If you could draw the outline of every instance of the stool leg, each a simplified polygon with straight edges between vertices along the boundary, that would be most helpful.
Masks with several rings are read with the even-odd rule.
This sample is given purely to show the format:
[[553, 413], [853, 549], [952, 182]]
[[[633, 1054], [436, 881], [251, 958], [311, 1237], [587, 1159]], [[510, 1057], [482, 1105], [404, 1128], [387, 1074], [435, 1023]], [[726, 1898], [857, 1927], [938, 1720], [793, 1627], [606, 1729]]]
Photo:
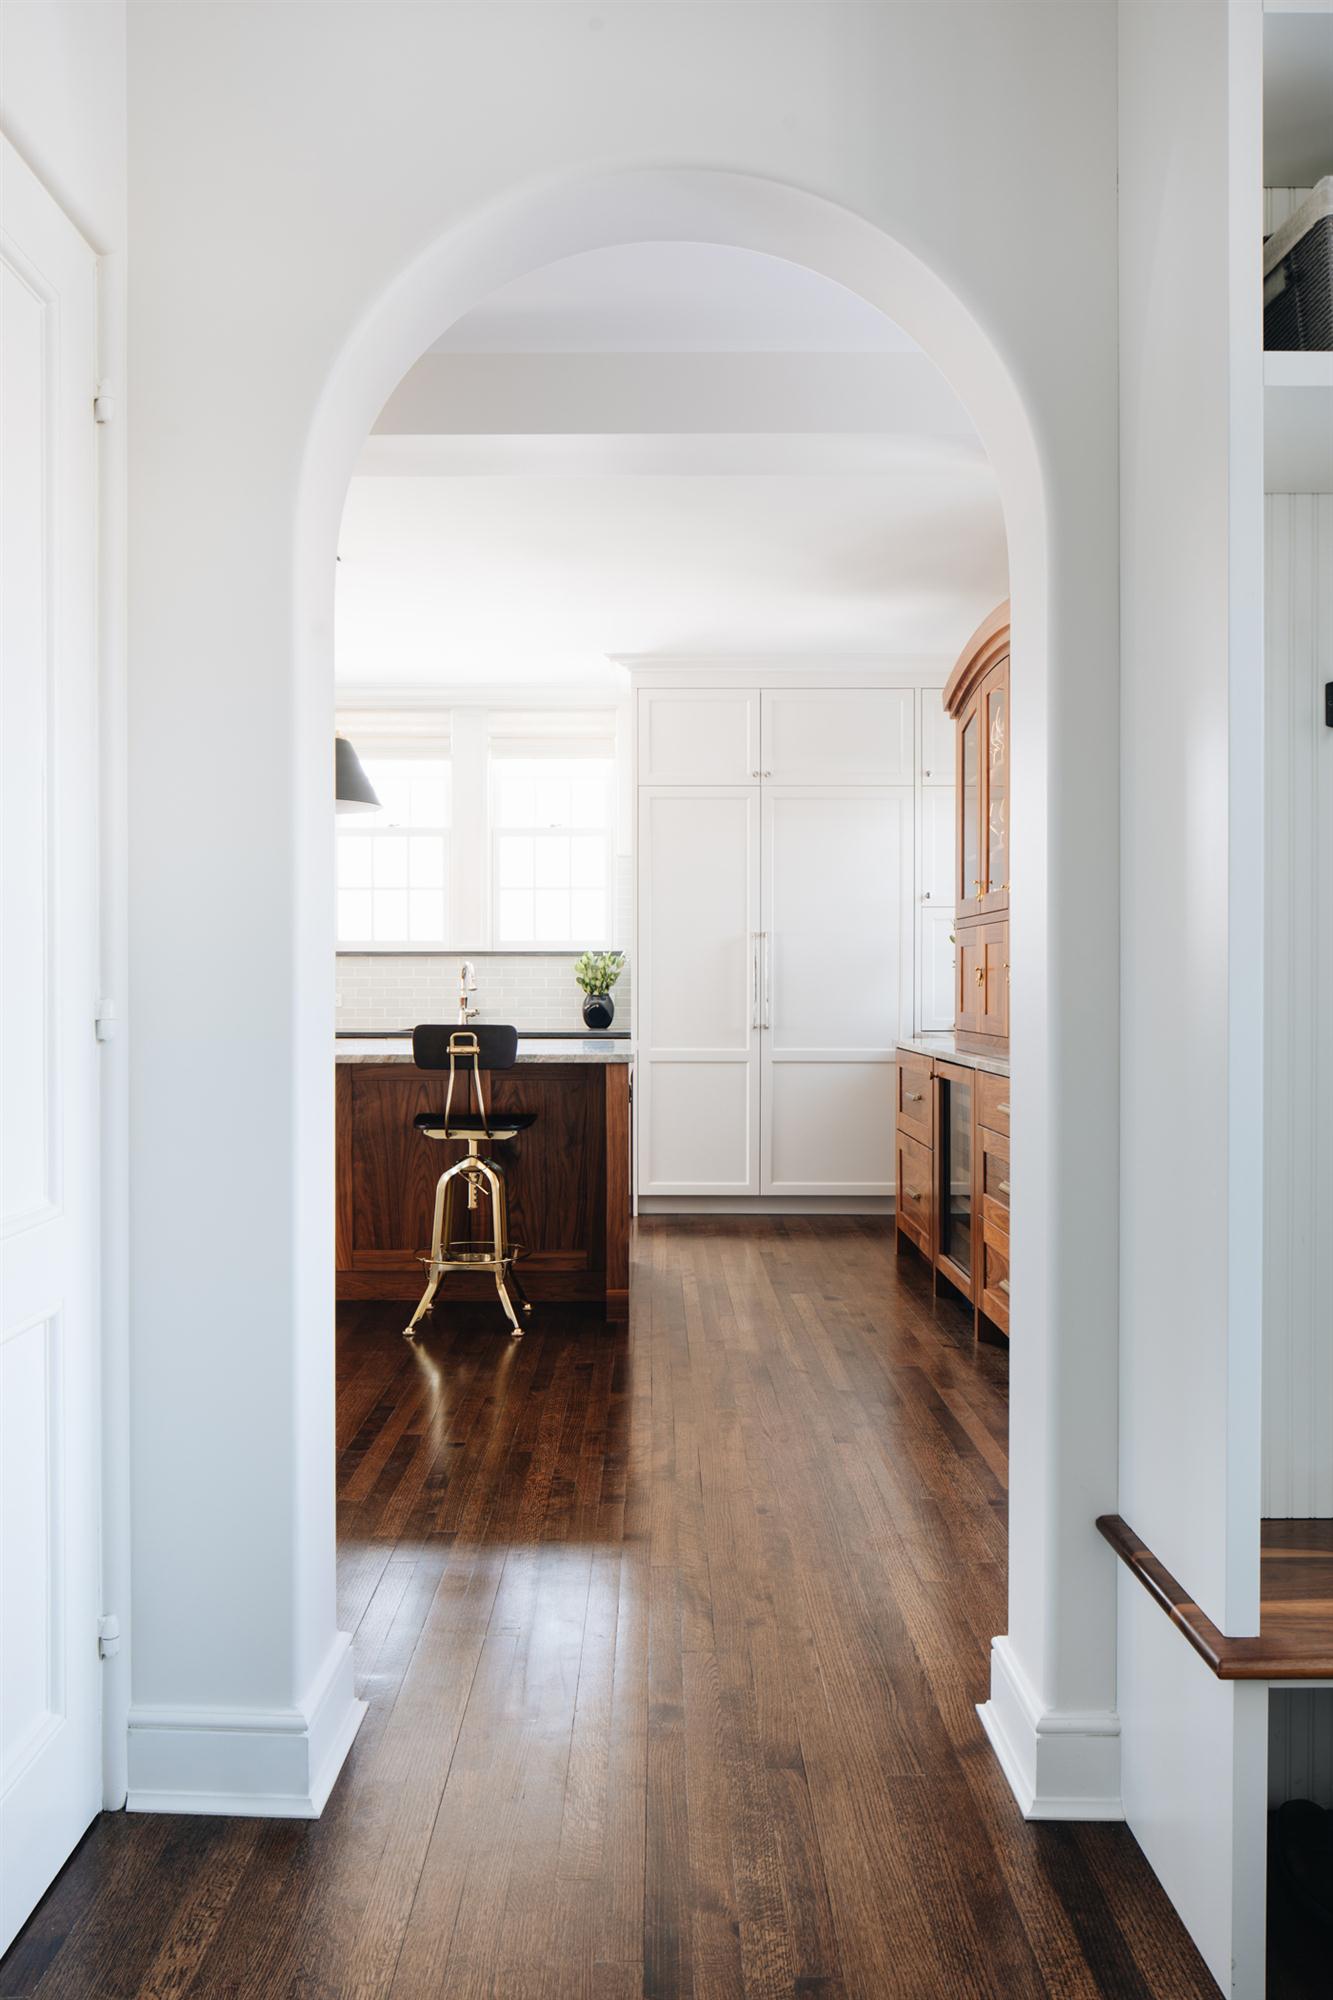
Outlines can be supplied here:
[[510, 1266], [508, 1242], [507, 1204], [503, 1173], [490, 1162], [480, 1162], [486, 1177], [491, 1200], [494, 1249], [494, 1273], [498, 1295], [511, 1325], [512, 1337], [519, 1337], [524, 1331], [509, 1290]]
[[459, 1162], [448, 1168], [438, 1181], [435, 1198], [428, 1282], [403, 1336], [407, 1340], [413, 1340], [418, 1323], [430, 1309], [442, 1275], [441, 1266], [442, 1244], [447, 1255], [448, 1233], [452, 1225], [454, 1181], [463, 1163]]

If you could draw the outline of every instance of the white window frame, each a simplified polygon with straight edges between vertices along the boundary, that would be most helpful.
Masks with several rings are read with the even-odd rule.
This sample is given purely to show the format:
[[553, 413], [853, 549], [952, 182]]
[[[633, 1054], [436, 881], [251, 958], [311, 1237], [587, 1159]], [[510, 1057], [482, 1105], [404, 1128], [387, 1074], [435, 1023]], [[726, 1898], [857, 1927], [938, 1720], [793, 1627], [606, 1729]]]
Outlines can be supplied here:
[[[371, 816], [344, 815], [338, 823], [339, 857], [336, 884], [336, 949], [348, 953], [371, 952], [385, 954], [448, 950], [456, 912], [454, 814], [455, 782], [449, 736], [398, 738], [362, 733], [357, 745], [363, 764], [372, 769], [380, 761], [444, 764], [448, 799], [448, 820], [437, 826], [404, 826], [373, 823]], [[410, 838], [431, 835], [443, 842], [444, 937], [440, 940], [413, 939], [410, 934], [393, 938], [343, 936], [341, 928], [341, 897], [345, 886], [341, 877], [341, 841], [345, 838], [362, 842], [372, 851], [379, 842], [393, 838]], [[375, 887], [369, 887], [373, 928]], [[410, 881], [403, 893], [411, 894]]]
[[[517, 741], [501, 738], [492, 740], [488, 810], [490, 833], [490, 933], [495, 949], [508, 952], [541, 951], [563, 952], [612, 948], [616, 932], [617, 877], [616, 872], [617, 760], [615, 742], [562, 741], [543, 738]], [[603, 924], [599, 933], [561, 939], [516, 939], [505, 936], [501, 924], [500, 842], [508, 837], [540, 839], [543, 833], [557, 833], [572, 838], [598, 837], [603, 847]], [[506, 825], [500, 818], [500, 786], [508, 765], [538, 766], [544, 763], [563, 766], [581, 763], [603, 764], [604, 812], [601, 826], [554, 825], [547, 827]]]

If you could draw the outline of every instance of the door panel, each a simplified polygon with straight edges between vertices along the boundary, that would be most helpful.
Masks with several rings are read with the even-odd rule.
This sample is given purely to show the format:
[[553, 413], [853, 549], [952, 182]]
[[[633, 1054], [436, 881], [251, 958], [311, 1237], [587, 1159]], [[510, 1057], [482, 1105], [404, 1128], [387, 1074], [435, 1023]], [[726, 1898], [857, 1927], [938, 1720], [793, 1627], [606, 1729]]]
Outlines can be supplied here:
[[763, 1191], [772, 1193], [889, 1194], [894, 1170], [894, 1050], [909, 1010], [912, 920], [913, 789], [766, 788], [764, 794]]
[[682, 689], [641, 689], [638, 699], [637, 783], [643, 785], [737, 785], [758, 782], [760, 774], [760, 696], [758, 690]]
[[671, 788], [641, 788], [639, 806], [638, 1082], [639, 1186], [643, 1194], [758, 1193], [759, 885], [759, 796], [757, 788]]
[[956, 783], [956, 733], [954, 720], [944, 708], [941, 688], [923, 688], [921, 692], [920, 773], [923, 786], [942, 786], [952, 790]]
[[954, 942], [954, 920], [952, 911], [926, 906], [920, 913], [918, 961], [918, 999], [917, 1024], [920, 1032], [949, 1031], [955, 1027], [954, 981], [956, 950]]
[[914, 774], [914, 695], [911, 689], [795, 689], [763, 691], [762, 769], [766, 780], [780, 784], [821, 785], [912, 785]]
[[99, 1808], [101, 1792], [97, 1215], [98, 1101], [93, 1024], [96, 990], [96, 467], [92, 399], [96, 375], [96, 267], [92, 252], [10, 147], [0, 139], [0, 880], [0, 1087], [4, 1102], [0, 1173], [0, 1950], [8, 1943]]

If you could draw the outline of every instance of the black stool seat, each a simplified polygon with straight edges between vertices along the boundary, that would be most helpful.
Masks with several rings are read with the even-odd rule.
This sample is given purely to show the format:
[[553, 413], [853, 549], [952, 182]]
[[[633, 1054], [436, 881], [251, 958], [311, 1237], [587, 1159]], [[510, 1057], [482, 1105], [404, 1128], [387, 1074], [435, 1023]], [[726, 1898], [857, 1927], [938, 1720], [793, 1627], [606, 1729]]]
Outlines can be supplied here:
[[508, 1139], [536, 1123], [536, 1113], [493, 1111], [485, 1119], [479, 1112], [450, 1110], [448, 1114], [427, 1112], [418, 1114], [414, 1121], [415, 1127], [430, 1136], [445, 1139], [454, 1137], [467, 1138], [488, 1136], [497, 1140]]

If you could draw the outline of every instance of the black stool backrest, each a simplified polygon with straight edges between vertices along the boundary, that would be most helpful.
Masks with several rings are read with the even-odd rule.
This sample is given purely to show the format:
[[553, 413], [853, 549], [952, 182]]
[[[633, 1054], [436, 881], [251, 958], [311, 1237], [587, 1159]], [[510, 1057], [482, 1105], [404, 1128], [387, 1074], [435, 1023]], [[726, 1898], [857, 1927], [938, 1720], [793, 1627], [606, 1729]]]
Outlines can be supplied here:
[[471, 1038], [476, 1037], [479, 1067], [483, 1070], [503, 1070], [514, 1066], [517, 1053], [518, 1035], [515, 1027], [503, 1024], [474, 1024], [464, 1027], [431, 1024], [419, 1025], [413, 1029], [413, 1060], [417, 1067], [423, 1069], [446, 1070], [450, 1067], [450, 1040], [457, 1035], [465, 1036], [466, 1062], [471, 1063]]

